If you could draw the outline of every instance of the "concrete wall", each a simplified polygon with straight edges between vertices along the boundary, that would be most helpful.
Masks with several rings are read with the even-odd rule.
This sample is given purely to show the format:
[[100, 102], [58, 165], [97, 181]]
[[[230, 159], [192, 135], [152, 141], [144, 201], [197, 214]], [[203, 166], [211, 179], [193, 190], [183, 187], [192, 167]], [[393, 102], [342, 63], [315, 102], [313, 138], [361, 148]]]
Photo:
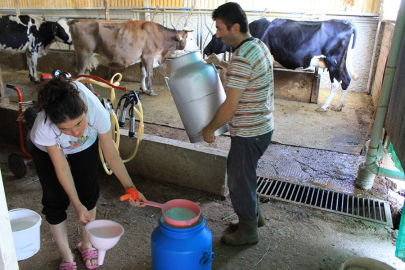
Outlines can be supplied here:
[[[195, 144], [187, 143], [165, 138], [145, 134], [134, 159], [125, 164], [130, 174], [139, 174], [153, 180], [169, 183], [193, 189], [215, 195], [221, 197], [226, 195], [228, 191], [226, 183], [226, 165], [227, 151], [204, 147]], [[122, 158], [126, 159], [134, 149], [136, 142], [136, 138], [128, 138], [126, 130], [121, 130], [120, 154]]]
[[0, 137], [5, 140], [12, 143], [19, 144], [19, 125], [17, 121], [18, 117], [18, 107], [9, 104], [5, 104], [1, 103], [0, 106]]
[[[274, 69], [275, 98], [310, 103], [317, 103], [318, 96], [317, 91], [319, 87], [319, 82], [315, 92], [313, 86], [315, 74], [313, 72], [280, 70]], [[47, 55], [38, 59], [38, 69], [39, 74], [43, 73], [47, 73], [51, 74], [55, 69], [68, 72], [76, 78], [76, 63], [74, 51], [50, 51]], [[140, 64], [136, 64], [125, 69], [113, 69], [102, 66], [91, 72], [91, 75], [97, 76], [103, 78], [110, 78], [117, 72], [121, 73], [123, 77], [122, 80], [129, 82], [139, 82], [139, 87], [141, 87], [141, 73]], [[0, 55], [4, 64], [18, 70], [27, 70], [24, 59], [25, 55], [0, 52]], [[170, 59], [160, 66], [154, 69], [154, 75], [152, 83], [157, 85], [165, 84], [164, 78], [171, 76]]]
[[[38, 71], [44, 73], [52, 73], [53, 69], [58, 69], [62, 71], [66, 71], [71, 73], [76, 78], [76, 62], [75, 55], [74, 51], [50, 51], [47, 55], [38, 59]], [[121, 79], [124, 81], [136, 82], [140, 82], [142, 77], [141, 72], [140, 64], [136, 64], [125, 69], [114, 69], [102, 66], [99, 67], [91, 72], [91, 75], [98, 76], [102, 78], [111, 78], [114, 74], [118, 72], [122, 74], [123, 78]], [[153, 70], [154, 72], [153, 83], [160, 84], [165, 84], [164, 77], [170, 77], [170, 66], [169, 61], [167, 61], [158, 67]]]
[[[47, 73], [51, 74], [55, 69], [68, 72], [72, 74], [72, 76], [76, 77], [76, 60], [74, 51], [55, 51], [51, 50], [48, 54], [38, 59], [38, 63], [37, 70], [39, 74], [43, 73]], [[141, 74], [140, 64], [136, 64], [125, 69], [112, 69], [107, 67], [101, 66], [91, 72], [91, 75], [98, 76], [102, 78], [110, 78], [117, 72], [121, 73], [123, 77], [122, 80], [132, 82], [140, 82], [142, 77]], [[25, 54], [0, 51], [1, 63], [12, 68], [20, 70], [27, 70]], [[170, 65], [168, 60], [160, 66], [154, 69], [153, 83], [160, 84], [165, 84], [164, 77], [170, 77]]]
[[[228, 191], [226, 183], [226, 167], [227, 151], [204, 147], [197, 145], [145, 134], [141, 142], [137, 153], [133, 160], [129, 161], [126, 166], [130, 174], [134, 175], [138, 174], [146, 178], [179, 186], [210, 194], [216, 197], [223, 198], [227, 195]], [[18, 115], [18, 107], [5, 104], [0, 104], [0, 139], [15, 143], [19, 143], [19, 132], [17, 119]], [[128, 131], [121, 130], [120, 152], [122, 159], [127, 159], [135, 147], [136, 143], [136, 138], [129, 138], [127, 135]]]

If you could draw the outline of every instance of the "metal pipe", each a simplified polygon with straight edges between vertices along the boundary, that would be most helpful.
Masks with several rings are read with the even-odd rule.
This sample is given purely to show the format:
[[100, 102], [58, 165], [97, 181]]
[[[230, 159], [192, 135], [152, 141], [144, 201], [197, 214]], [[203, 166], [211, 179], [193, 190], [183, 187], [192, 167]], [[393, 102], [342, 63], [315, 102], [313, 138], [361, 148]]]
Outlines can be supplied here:
[[[43, 16], [44, 12], [49, 16], [59, 18], [62, 10], [65, 17], [74, 18], [85, 18], [104, 17], [99, 14], [104, 14], [105, 9], [101, 4], [100, 7], [92, 7], [72, 8], [68, 7], [54, 8], [20, 8], [22, 15], [32, 15]], [[110, 19], [115, 19], [132, 18], [134, 13], [150, 14], [156, 8], [146, 7], [139, 8], [131, 7], [109, 7]], [[273, 12], [271, 13], [266, 13], [266, 17], [291, 18], [301, 19], [301, 15], [293, 14], [286, 12]], [[331, 13], [312, 13], [310, 17], [308, 17], [309, 20], [318, 19], [322, 19], [326, 16], [347, 16], [347, 14], [341, 12]], [[188, 13], [190, 8], [159, 8], [158, 13], [163, 12]], [[195, 9], [192, 14], [211, 14], [214, 9], [206, 9]], [[14, 15], [14, 9], [0, 7], [0, 12], [4, 15]], [[361, 14], [357, 14], [358, 17], [375, 17], [380, 15], [377, 13], [365, 13]], [[262, 11], [257, 12], [251, 11], [245, 11], [248, 16], [257, 16], [259, 19]]]
[[191, 18], [193, 11], [195, 7], [193, 6], [190, 10], [189, 14], [187, 18], [183, 28], [186, 28], [189, 20]]
[[205, 21], [205, 25], [211, 34], [212, 35], [216, 34], [212, 31], [212, 30], [210, 26], [208, 26], [207, 21], [207, 16], [205, 15], [204, 17]]
[[405, 174], [398, 171], [395, 171], [387, 169], [380, 167], [375, 163], [377, 162], [374, 162], [368, 166], [368, 169], [374, 174], [378, 176], [383, 176], [400, 180], [405, 181]]
[[109, 4], [108, 0], [104, 0], [105, 14], [105, 20], [108, 21], [109, 19]]
[[173, 22], [173, 15], [171, 12], [170, 17], [170, 22], [173, 28], [177, 31], [178, 31]]
[[157, 6], [154, 11], [153, 16], [151, 19], [151, 21], [154, 21], [154, 19], [158, 11], [158, 6]]
[[265, 14], [266, 16], [267, 8], [265, 8], [264, 11], [263, 11], [261, 16], [260, 17], [260, 18], [264, 18]]
[[201, 18], [201, 14], [198, 14], [197, 17], [197, 34], [196, 32], [197, 40], [197, 44], [199, 47], [201, 51], [202, 44], [202, 40], [200, 38], [200, 32], [199, 34], [200, 30]]
[[404, 173], [398, 173], [398, 172], [378, 167], [375, 161], [377, 157], [377, 152], [381, 134], [388, 107], [390, 97], [400, 51], [402, 43], [405, 25], [405, 0], [401, 0], [401, 2], [395, 27], [390, 52], [388, 58], [382, 87], [375, 120], [370, 141], [370, 145], [364, 162], [359, 166], [358, 175], [356, 182], [356, 187], [363, 189], [370, 189], [372, 186], [376, 175], [389, 177], [401, 180], [405, 180]]
[[201, 51], [203, 51], [204, 47], [203, 49], [203, 22], [202, 24], [203, 16], [205, 15], [201, 14], [200, 13], [199, 22], [199, 26], [198, 24], [199, 30], [200, 41], [199, 46]]
[[16, 12], [16, 16], [20, 16], [21, 14], [20, 13], [20, 9], [19, 5], [18, 0], [15, 0]]

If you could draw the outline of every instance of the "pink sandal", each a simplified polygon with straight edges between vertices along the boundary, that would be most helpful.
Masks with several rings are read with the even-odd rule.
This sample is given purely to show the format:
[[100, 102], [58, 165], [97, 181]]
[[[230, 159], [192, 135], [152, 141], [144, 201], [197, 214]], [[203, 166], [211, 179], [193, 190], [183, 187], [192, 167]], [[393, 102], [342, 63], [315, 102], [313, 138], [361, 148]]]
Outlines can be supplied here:
[[[59, 264], [59, 270], [75, 270], [77, 269], [76, 262], [74, 262], [66, 263], [62, 261], [63, 262]], [[73, 253], [73, 260], [75, 259], [75, 255]]]
[[95, 248], [85, 249], [87, 250], [82, 250], [82, 242], [80, 242], [77, 246], [78, 249], [82, 256], [83, 262], [87, 268], [88, 269], [90, 270], [95, 269], [99, 267], [98, 262], [97, 264], [88, 266], [86, 263], [87, 260], [96, 259], [98, 259], [98, 253], [96, 249]]

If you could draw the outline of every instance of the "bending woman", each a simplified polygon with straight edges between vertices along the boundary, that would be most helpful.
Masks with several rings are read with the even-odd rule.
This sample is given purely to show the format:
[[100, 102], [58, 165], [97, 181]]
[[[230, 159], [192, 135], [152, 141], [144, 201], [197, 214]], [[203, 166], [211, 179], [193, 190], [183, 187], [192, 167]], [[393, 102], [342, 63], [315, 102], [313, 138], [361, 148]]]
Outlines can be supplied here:
[[[109, 131], [111, 126], [109, 113], [93, 93], [81, 83], [63, 79], [62, 74], [59, 78], [55, 78], [39, 87], [37, 108], [39, 112], [31, 131], [30, 138], [34, 145], [31, 152], [43, 191], [42, 203], [43, 207], [42, 213], [45, 215], [63, 259], [58, 269], [67, 270], [76, 270], [76, 264], [68, 242], [67, 227], [66, 221], [67, 217], [66, 211], [71, 201], [76, 210], [79, 220], [82, 224], [82, 241], [77, 246], [83, 258], [84, 263], [88, 269], [94, 269], [98, 267], [97, 258], [97, 251], [92, 247], [85, 229], [85, 225], [96, 218], [96, 204], [99, 197], [98, 166], [99, 162], [98, 143], [100, 144], [106, 160], [116, 176], [126, 190], [135, 187], [122, 161], [115, 148]], [[140, 192], [140, 199], [135, 201], [131, 198], [128, 202], [133, 206], [141, 206], [139, 201], [146, 201], [145, 197]]]

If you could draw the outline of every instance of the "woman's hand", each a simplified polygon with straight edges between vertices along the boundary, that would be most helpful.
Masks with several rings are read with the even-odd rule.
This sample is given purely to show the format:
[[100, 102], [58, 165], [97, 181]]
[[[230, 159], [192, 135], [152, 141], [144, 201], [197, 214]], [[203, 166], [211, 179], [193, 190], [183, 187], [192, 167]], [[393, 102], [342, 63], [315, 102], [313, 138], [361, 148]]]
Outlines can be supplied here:
[[138, 191], [139, 195], [139, 198], [136, 200], [135, 201], [132, 197], [128, 200], [131, 205], [137, 207], [145, 207], [145, 205], [140, 203], [143, 202], [147, 202], [146, 198], [144, 196], [141, 192]]
[[78, 215], [79, 221], [84, 225], [85, 225], [89, 222], [93, 220], [88, 210], [84, 205], [81, 204], [75, 207]]

